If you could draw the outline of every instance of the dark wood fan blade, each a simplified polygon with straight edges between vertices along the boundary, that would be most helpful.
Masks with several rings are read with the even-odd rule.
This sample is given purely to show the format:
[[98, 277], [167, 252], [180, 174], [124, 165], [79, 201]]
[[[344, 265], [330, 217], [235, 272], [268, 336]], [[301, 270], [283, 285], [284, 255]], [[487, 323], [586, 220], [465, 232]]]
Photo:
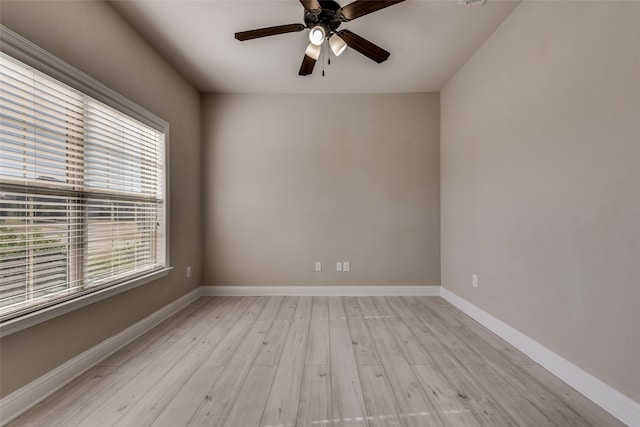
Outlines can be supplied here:
[[357, 51], [378, 63], [386, 61], [390, 55], [389, 52], [372, 43], [367, 40], [348, 30], [343, 30], [336, 32], [345, 42], [349, 47]]
[[300, 68], [299, 73], [300, 76], [304, 76], [312, 74], [316, 61], [316, 60], [312, 58], [305, 54]]
[[356, 0], [342, 8], [342, 14], [347, 21], [353, 20], [360, 17], [404, 1], [405, 0]]
[[281, 34], [293, 32], [298, 32], [304, 30], [306, 27], [302, 24], [289, 24], [287, 25], [283, 25], [264, 28], [240, 32], [235, 33], [235, 38], [240, 41], [244, 41], [259, 38]]
[[317, 10], [321, 8], [320, 4], [318, 0], [300, 0], [300, 2], [306, 10]]

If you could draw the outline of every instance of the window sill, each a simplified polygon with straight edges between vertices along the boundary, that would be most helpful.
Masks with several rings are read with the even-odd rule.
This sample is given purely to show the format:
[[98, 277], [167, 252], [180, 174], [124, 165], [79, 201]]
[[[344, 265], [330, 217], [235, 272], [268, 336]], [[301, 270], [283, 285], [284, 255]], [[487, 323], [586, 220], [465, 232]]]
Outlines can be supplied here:
[[4, 337], [59, 316], [118, 294], [166, 276], [172, 268], [168, 267], [123, 283], [110, 287], [98, 290], [94, 292], [66, 301], [42, 309], [7, 321], [0, 324], [0, 337]]

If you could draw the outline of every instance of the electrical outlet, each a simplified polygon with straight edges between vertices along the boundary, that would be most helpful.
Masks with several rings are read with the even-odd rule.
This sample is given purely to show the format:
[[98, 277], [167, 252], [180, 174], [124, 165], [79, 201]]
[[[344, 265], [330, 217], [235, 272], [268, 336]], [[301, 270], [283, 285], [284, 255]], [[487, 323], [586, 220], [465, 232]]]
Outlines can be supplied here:
[[473, 274], [472, 277], [472, 283], [473, 287], [477, 288], [478, 286], [478, 276], [475, 274]]
[[342, 272], [343, 270], [343, 263], [341, 262], [337, 262], [336, 265], [336, 271], [338, 272]]
[[191, 266], [187, 266], [186, 269], [186, 277], [189, 278], [191, 277]]
[[317, 272], [321, 272], [322, 268], [322, 265], [320, 261], [316, 261], [315, 264], [315, 271]]
[[350, 262], [343, 262], [343, 272], [349, 272], [350, 270]]

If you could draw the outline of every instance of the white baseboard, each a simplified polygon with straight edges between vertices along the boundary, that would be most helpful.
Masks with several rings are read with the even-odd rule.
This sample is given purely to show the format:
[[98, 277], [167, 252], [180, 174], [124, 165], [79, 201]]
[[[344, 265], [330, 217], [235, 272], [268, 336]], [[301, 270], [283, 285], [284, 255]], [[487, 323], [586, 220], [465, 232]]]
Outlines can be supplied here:
[[585, 396], [623, 422], [630, 426], [640, 426], [640, 404], [629, 398], [534, 340], [450, 291], [443, 286], [440, 293], [442, 297], [481, 324], [527, 355], [539, 364]]
[[2, 416], [0, 424], [4, 425], [12, 420], [71, 381], [102, 360], [128, 344], [161, 322], [185, 307], [201, 295], [201, 288], [197, 288], [124, 330], [52, 370], [21, 388], [6, 396], [0, 400], [0, 412]]
[[419, 286], [414, 286], [201, 286], [203, 296], [440, 296], [440, 286]]

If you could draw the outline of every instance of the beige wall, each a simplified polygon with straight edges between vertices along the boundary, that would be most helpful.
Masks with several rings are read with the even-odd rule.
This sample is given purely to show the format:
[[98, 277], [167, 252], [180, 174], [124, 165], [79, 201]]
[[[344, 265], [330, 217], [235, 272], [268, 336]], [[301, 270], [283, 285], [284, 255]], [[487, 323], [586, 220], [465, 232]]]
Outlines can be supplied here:
[[[0, 22], [6, 26], [137, 103], [170, 123], [171, 263], [175, 268], [168, 277], [47, 322], [3, 338], [0, 344], [0, 395], [4, 396], [146, 316], [200, 285], [200, 177], [199, 154], [200, 148], [199, 95], [176, 71], [165, 62], [104, 2], [4, 1], [0, 5]], [[185, 279], [186, 265], [193, 265], [192, 279]]]
[[[526, 334], [640, 403], [640, 339], [638, 303], [640, 299], [640, 72], [640, 2], [526, 2], [520, 5], [476, 54], [445, 87], [442, 93], [441, 175], [442, 209], [442, 282], [445, 287]], [[471, 274], [479, 275], [479, 288], [472, 288]]]
[[[407, 95], [204, 95], [202, 104], [204, 226], [203, 285], [440, 285], [439, 232], [439, 94], [411, 94]], [[351, 261], [351, 273], [335, 273], [336, 261]], [[313, 272], [316, 259], [323, 262], [322, 273]]]

